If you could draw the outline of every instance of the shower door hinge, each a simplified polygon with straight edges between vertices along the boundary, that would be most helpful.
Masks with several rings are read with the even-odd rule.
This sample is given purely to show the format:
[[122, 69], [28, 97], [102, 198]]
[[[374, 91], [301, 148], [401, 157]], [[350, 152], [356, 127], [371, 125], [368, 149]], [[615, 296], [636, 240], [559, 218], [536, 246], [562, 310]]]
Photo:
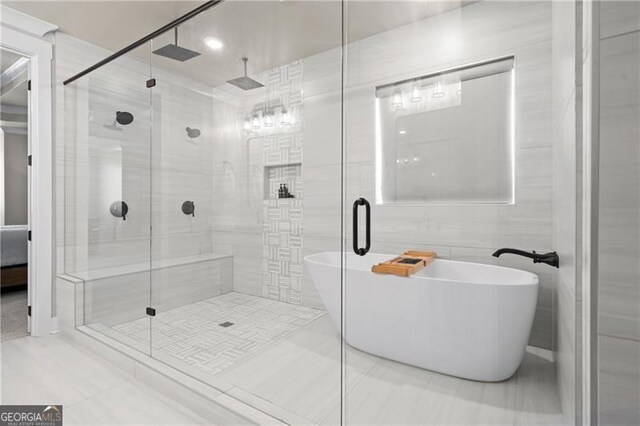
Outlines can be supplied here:
[[31, 91], [31, 80], [28, 80], [28, 85], [27, 87], [28, 91]]
[[31, 306], [28, 306], [27, 313], [30, 318], [31, 316]]
[[32, 155], [28, 155], [28, 166], [32, 166]]
[[28, 230], [28, 235], [27, 233], [28, 241], [31, 241], [32, 237], [32, 231], [30, 230]]
[[146, 314], [150, 316], [155, 316], [156, 314], [156, 310], [154, 308], [148, 307], [146, 309]]
[[149, 88], [154, 87], [156, 84], [156, 79], [154, 78], [152, 78], [146, 81], [146, 87]]

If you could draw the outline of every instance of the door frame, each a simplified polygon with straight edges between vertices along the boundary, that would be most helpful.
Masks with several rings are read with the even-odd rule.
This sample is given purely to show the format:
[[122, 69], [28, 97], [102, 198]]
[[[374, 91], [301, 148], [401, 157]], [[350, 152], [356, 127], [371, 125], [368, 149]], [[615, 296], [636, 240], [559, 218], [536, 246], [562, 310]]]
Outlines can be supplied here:
[[0, 46], [29, 58], [29, 74], [31, 82], [29, 125], [29, 153], [32, 159], [32, 165], [29, 171], [31, 184], [29, 198], [29, 225], [32, 237], [29, 246], [28, 271], [29, 269], [28, 283], [31, 311], [30, 331], [32, 336], [45, 336], [55, 330], [52, 305], [52, 298], [54, 279], [54, 225], [53, 195], [55, 182], [52, 107], [52, 70], [53, 44], [41, 37], [47, 32], [57, 28], [3, 6], [0, 21]]

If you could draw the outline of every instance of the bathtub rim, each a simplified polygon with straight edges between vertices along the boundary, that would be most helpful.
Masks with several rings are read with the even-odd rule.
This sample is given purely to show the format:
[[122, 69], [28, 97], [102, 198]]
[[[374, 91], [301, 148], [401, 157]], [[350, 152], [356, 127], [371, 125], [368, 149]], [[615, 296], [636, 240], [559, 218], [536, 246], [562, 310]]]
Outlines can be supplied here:
[[[400, 278], [431, 280], [435, 280], [443, 282], [474, 285], [493, 286], [514, 287], [535, 286], [539, 286], [539, 279], [538, 275], [532, 272], [515, 268], [483, 263], [462, 261], [442, 258], [437, 258], [433, 261], [452, 263], [461, 263], [471, 265], [477, 265], [484, 268], [506, 270], [529, 276], [532, 281], [521, 283], [507, 283], [480, 281], [468, 281], [438, 277], [430, 277], [417, 275], [406, 277], [397, 277]], [[304, 261], [333, 268], [340, 268], [343, 264], [343, 259], [347, 257], [355, 257], [355, 254], [335, 251], [327, 251], [325, 252], [320, 252], [308, 255], [304, 257]], [[340, 255], [341, 259], [340, 264], [336, 264], [320, 261], [316, 259], [317, 256], [335, 254]], [[391, 277], [395, 277], [394, 275], [378, 274], [366, 269], [346, 268], [347, 270], [367, 273], [382, 277], [386, 276]], [[398, 255], [378, 253], [369, 253], [375, 255], [385, 256], [386, 260]]]

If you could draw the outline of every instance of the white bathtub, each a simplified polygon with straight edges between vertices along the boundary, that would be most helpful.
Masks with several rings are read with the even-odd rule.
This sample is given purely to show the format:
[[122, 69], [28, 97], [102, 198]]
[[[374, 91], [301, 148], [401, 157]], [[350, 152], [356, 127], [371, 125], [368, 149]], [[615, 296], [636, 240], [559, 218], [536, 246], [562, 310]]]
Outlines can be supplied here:
[[[372, 354], [426, 369], [473, 380], [494, 382], [507, 379], [513, 375], [522, 361], [534, 318], [538, 288], [538, 278], [535, 274], [514, 269], [481, 264], [437, 259], [430, 266], [409, 278], [371, 273], [371, 265], [393, 258], [395, 255], [371, 254], [361, 257], [350, 253], [343, 256], [346, 269], [344, 310], [345, 320], [345, 340], [349, 345]], [[341, 252], [328, 252], [306, 256], [305, 264], [334, 324], [340, 330], [340, 294]]]

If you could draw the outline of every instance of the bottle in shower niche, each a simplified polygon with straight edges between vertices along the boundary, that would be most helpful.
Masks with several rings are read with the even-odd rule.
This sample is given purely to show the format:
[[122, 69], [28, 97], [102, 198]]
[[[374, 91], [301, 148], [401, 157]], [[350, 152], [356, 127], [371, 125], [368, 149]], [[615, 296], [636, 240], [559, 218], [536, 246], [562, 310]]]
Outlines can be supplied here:
[[284, 184], [281, 183], [278, 190], [278, 198], [284, 198]]
[[293, 196], [289, 191], [289, 189], [286, 182], [285, 184], [284, 182], [283, 187], [283, 193], [282, 198], [293, 198]]

